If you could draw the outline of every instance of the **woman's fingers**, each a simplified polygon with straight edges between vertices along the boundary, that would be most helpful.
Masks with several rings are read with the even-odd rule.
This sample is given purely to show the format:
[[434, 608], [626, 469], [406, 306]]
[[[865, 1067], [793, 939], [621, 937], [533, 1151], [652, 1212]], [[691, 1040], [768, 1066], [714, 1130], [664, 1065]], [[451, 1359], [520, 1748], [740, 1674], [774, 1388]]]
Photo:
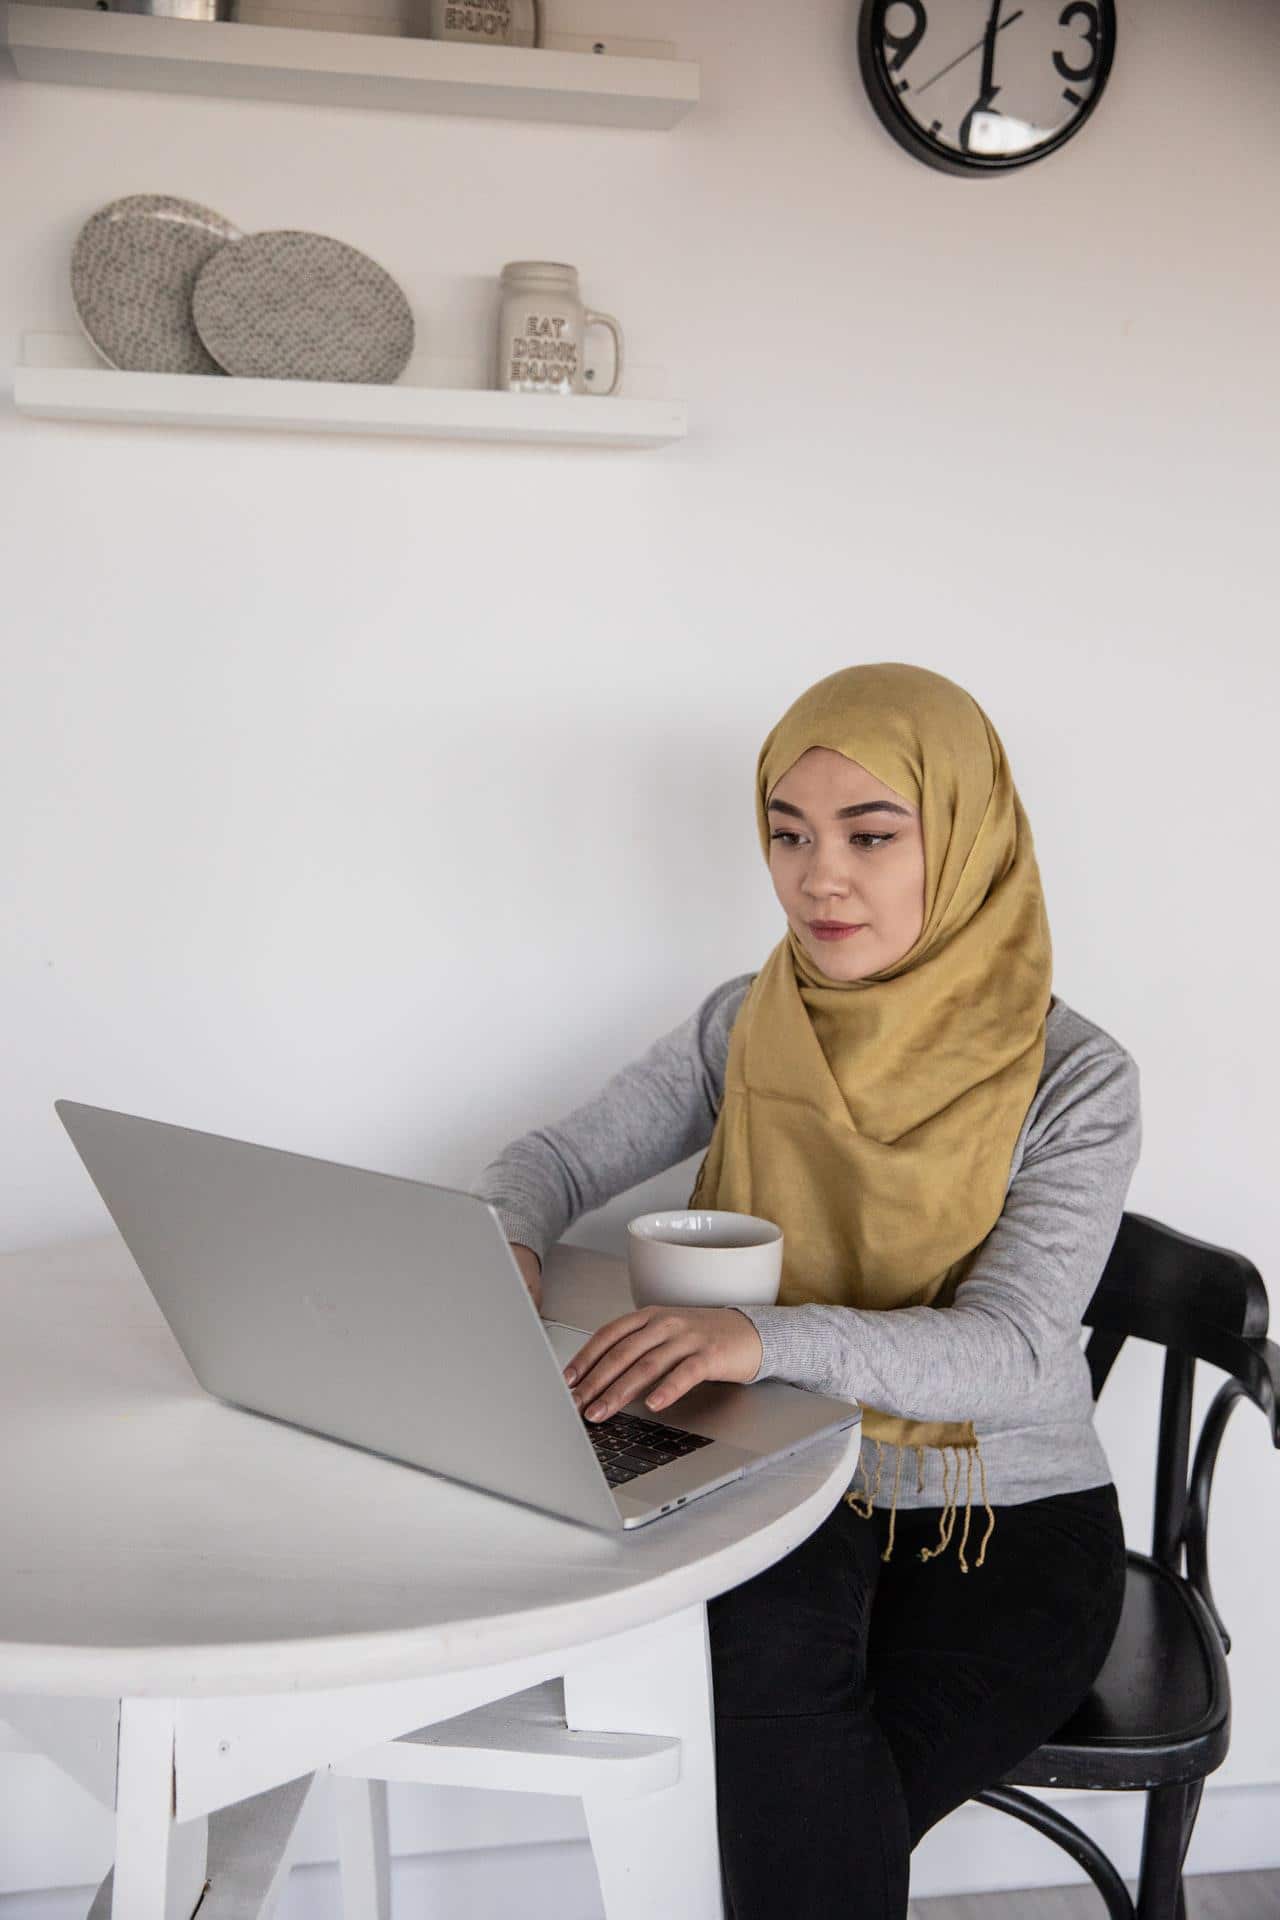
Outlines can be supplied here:
[[687, 1343], [664, 1342], [644, 1359], [617, 1376], [598, 1398], [585, 1404], [586, 1417], [594, 1422], [608, 1417], [640, 1396], [657, 1381], [662, 1380], [663, 1388], [686, 1368], [695, 1367], [702, 1369], [668, 1398], [674, 1398], [705, 1376], [706, 1355], [701, 1352], [690, 1354]]
[[[653, 1318], [609, 1345], [596, 1363], [581, 1375], [574, 1389], [574, 1399], [582, 1407], [598, 1404], [607, 1393], [611, 1411], [624, 1403], [618, 1397], [623, 1383], [632, 1378], [638, 1363], [658, 1350], [676, 1335], [676, 1328], [664, 1319]], [[667, 1361], [658, 1361], [658, 1372], [671, 1363], [669, 1355]], [[647, 1379], [654, 1377], [652, 1370]]]
[[590, 1336], [564, 1369], [565, 1380], [571, 1385], [582, 1379], [603, 1353], [619, 1339], [646, 1323], [650, 1317], [649, 1310], [639, 1310], [607, 1323]]
[[758, 1375], [763, 1353], [760, 1335], [748, 1315], [739, 1308], [658, 1308], [620, 1317], [593, 1334], [563, 1371], [576, 1405], [592, 1420], [606, 1419], [653, 1387], [646, 1404], [656, 1409], [668, 1405], [704, 1380], [749, 1382]]
[[[643, 1309], [633, 1313], [622, 1316], [599, 1329], [588, 1339], [563, 1371], [569, 1386], [583, 1385], [590, 1379], [593, 1368], [613, 1366], [615, 1373], [618, 1364], [626, 1364], [627, 1354], [619, 1359], [619, 1349], [626, 1340], [648, 1335], [634, 1351], [639, 1351], [672, 1329], [671, 1316], [655, 1309]], [[611, 1374], [598, 1373], [594, 1385], [597, 1390]]]
[[[605, 1417], [595, 1409], [603, 1407], [608, 1413], [625, 1404], [689, 1349], [689, 1334], [675, 1322], [658, 1316], [614, 1342], [580, 1378], [572, 1390], [575, 1403], [591, 1417]], [[665, 1357], [655, 1358], [660, 1350]]]

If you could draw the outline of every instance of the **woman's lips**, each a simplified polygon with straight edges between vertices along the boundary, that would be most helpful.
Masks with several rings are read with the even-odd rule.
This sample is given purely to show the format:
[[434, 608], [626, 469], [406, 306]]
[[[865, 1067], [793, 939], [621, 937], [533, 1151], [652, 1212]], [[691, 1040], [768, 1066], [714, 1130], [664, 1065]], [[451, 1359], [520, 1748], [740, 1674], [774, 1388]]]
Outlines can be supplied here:
[[808, 923], [809, 929], [817, 938], [825, 940], [838, 940], [849, 937], [865, 929], [863, 925], [844, 925], [837, 923], [817, 923]]

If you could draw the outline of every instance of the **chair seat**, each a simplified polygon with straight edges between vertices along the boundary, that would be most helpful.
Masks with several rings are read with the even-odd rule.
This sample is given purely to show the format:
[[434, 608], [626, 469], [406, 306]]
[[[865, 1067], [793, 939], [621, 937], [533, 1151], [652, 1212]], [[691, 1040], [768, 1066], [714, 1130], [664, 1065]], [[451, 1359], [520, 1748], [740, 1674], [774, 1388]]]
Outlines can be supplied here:
[[1104, 1665], [1085, 1701], [1053, 1739], [1004, 1777], [1003, 1785], [1070, 1787], [1084, 1789], [1151, 1788], [1199, 1780], [1220, 1765], [1228, 1750], [1231, 1702], [1223, 1647], [1206, 1607], [1188, 1583], [1145, 1556], [1129, 1551], [1122, 1619]]

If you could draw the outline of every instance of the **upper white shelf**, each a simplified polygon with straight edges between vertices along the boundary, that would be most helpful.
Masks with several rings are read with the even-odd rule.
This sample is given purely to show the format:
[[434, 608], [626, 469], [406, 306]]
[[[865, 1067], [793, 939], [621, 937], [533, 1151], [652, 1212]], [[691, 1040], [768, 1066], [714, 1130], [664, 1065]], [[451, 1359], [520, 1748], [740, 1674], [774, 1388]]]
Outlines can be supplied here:
[[[553, 445], [654, 448], [685, 438], [688, 411], [682, 401], [647, 397], [523, 394], [477, 387], [425, 384], [418, 378], [375, 384], [122, 371], [96, 363], [76, 336], [29, 334], [24, 336], [24, 361], [13, 370], [13, 401], [18, 412], [42, 418], [123, 424], [257, 429]], [[464, 364], [421, 361], [411, 364], [410, 375], [431, 368], [449, 376]]]
[[105, 12], [72, 6], [30, 4], [28, 0], [0, 0], [0, 35], [22, 79], [293, 102], [667, 130], [686, 114], [700, 98], [697, 62], [539, 49], [494, 47], [421, 38]]

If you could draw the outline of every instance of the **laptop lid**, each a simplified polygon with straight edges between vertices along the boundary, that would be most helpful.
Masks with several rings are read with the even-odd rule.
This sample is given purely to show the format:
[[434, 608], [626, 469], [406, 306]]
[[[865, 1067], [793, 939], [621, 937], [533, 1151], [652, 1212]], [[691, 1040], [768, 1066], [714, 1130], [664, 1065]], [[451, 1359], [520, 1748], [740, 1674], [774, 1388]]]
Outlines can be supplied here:
[[494, 1209], [475, 1194], [60, 1099], [53, 1105], [201, 1386], [224, 1400], [600, 1527], [617, 1529], [620, 1515]]

